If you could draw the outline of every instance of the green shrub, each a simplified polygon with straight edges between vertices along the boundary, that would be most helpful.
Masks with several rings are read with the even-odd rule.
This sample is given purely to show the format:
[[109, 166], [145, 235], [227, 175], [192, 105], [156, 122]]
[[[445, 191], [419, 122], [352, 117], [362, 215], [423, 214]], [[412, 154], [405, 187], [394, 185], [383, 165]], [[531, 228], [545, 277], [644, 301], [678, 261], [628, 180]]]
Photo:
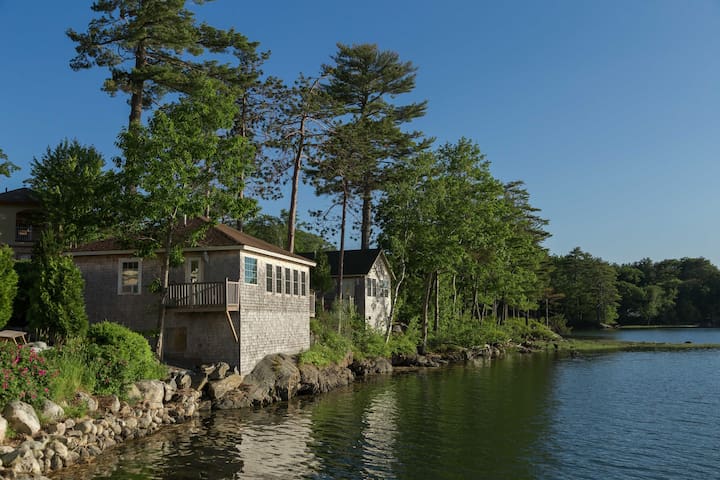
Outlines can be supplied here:
[[13, 308], [13, 302], [17, 292], [18, 276], [14, 268], [15, 263], [13, 250], [7, 244], [0, 247], [0, 329], [6, 325], [12, 314]]
[[532, 340], [550, 341], [551, 340], [558, 340], [558, 335], [543, 324], [536, 320], [530, 319], [526, 320], [521, 318], [508, 318], [505, 322], [504, 326], [508, 331], [512, 339], [517, 342]]
[[311, 331], [315, 339], [315, 342], [310, 349], [300, 354], [299, 358], [300, 364], [305, 363], [314, 364], [318, 366], [324, 366], [333, 363], [338, 363], [342, 361], [349, 351], [353, 350], [353, 345], [348, 339], [338, 334], [334, 329], [327, 326], [322, 319], [311, 320]]
[[29, 347], [8, 342], [0, 342], [0, 401], [0, 409], [10, 401], [18, 399], [38, 407], [44, 398], [48, 398], [49, 392], [50, 379], [59, 373], [55, 370], [50, 370], [44, 357], [34, 352]]
[[560, 315], [555, 315], [549, 318], [548, 323], [550, 329], [559, 335], [564, 336], [571, 334], [572, 328], [567, 325], [567, 320], [563, 314], [558, 314]]
[[76, 392], [80, 391], [93, 392], [96, 381], [96, 363], [88, 360], [88, 349], [84, 338], [71, 338], [63, 345], [48, 351], [46, 355], [48, 362], [52, 369], [62, 373], [52, 378], [50, 384], [50, 396], [56, 401], [71, 401], [74, 397]]
[[146, 339], [141, 335], [121, 325], [105, 321], [91, 326], [88, 332], [88, 360], [95, 363], [96, 373], [95, 393], [123, 395], [130, 384], [141, 379], [152, 379], [163, 378], [167, 373], [166, 369], [154, 356]]
[[391, 355], [411, 355], [417, 353], [417, 347], [420, 342], [420, 331], [418, 325], [417, 318], [413, 318], [404, 333], [398, 334], [393, 333], [390, 338], [388, 345]]
[[353, 346], [354, 358], [361, 360], [365, 358], [388, 357], [392, 354], [389, 346], [385, 341], [385, 336], [379, 331], [367, 328], [363, 325], [353, 332]]
[[51, 341], [60, 343], [66, 338], [74, 336], [83, 336], [88, 328], [88, 319], [85, 309], [83, 292], [84, 288], [84, 282], [80, 273], [70, 257], [40, 253], [33, 260], [37, 274], [35, 283], [29, 293], [30, 307], [28, 311], [28, 320], [31, 328], [40, 331], [46, 332]]

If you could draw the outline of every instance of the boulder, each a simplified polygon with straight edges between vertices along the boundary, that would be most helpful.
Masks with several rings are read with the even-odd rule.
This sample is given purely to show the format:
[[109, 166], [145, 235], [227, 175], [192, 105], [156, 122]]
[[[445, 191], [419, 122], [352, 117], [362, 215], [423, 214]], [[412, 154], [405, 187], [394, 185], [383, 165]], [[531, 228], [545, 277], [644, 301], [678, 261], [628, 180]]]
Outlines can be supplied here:
[[243, 376], [232, 374], [222, 379], [209, 382], [208, 393], [212, 400], [217, 400], [221, 399], [229, 392], [238, 388], [243, 382]]
[[112, 413], [116, 413], [120, 410], [121, 406], [119, 399], [116, 395], [109, 395], [105, 396], [97, 397], [99, 408], [104, 411]]
[[181, 373], [175, 377], [175, 382], [178, 389], [186, 389], [191, 387], [192, 383], [192, 379], [189, 375], [185, 373]]
[[155, 406], [159, 404], [161, 408], [165, 395], [165, 386], [163, 382], [158, 380], [142, 380], [135, 383], [142, 396], [141, 398], [149, 404]]
[[43, 418], [50, 422], [57, 422], [65, 417], [65, 413], [62, 407], [48, 399], [45, 399], [42, 406], [42, 413]]
[[392, 373], [392, 365], [385, 357], [378, 357], [373, 359], [365, 359], [361, 361], [356, 360], [349, 367], [356, 377], [365, 377], [371, 375]]
[[3, 415], [12, 429], [18, 433], [22, 434], [33, 435], [40, 430], [40, 423], [37, 415], [32, 406], [21, 401], [16, 400], [7, 404], [3, 412]]
[[195, 390], [200, 391], [204, 389], [207, 384], [208, 380], [208, 375], [203, 372], [194, 372], [190, 374], [191, 379], [191, 383], [190, 387]]
[[8, 423], [6, 419], [0, 416], [0, 444], [2, 444], [5, 440], [5, 438], [7, 430]]
[[248, 397], [254, 405], [258, 406], [272, 403], [278, 400], [287, 400], [296, 394], [300, 385], [301, 376], [293, 357], [285, 354], [272, 354], [266, 356], [258, 363], [250, 374], [246, 376], [244, 382], [247, 386]]
[[129, 401], [134, 401], [141, 400], [142, 398], [142, 394], [136, 385], [137, 384], [130, 384], [127, 388], [125, 394], [125, 398]]
[[98, 401], [89, 394], [85, 392], [80, 391], [75, 394], [75, 401], [80, 404], [84, 404], [87, 408], [89, 412], [93, 412], [97, 411], [98, 407]]
[[4, 466], [16, 474], [28, 474], [39, 475], [42, 471], [41, 467], [32, 450], [28, 448], [18, 448], [18, 449], [3, 455], [1, 459]]
[[214, 369], [208, 376], [209, 380], [220, 380], [224, 378], [229, 370], [230, 370], [230, 366], [225, 362], [221, 362], [216, 365]]
[[320, 373], [318, 367], [312, 364], [302, 364], [299, 366], [300, 378], [300, 385], [297, 394], [315, 394], [320, 393]]

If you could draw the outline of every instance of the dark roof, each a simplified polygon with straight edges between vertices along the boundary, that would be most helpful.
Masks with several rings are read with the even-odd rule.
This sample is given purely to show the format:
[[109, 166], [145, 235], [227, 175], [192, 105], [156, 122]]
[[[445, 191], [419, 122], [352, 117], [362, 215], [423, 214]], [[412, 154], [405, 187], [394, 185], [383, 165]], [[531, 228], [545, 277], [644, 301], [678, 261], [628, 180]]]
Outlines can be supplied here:
[[[254, 237], [223, 224], [211, 225], [203, 237], [197, 241], [196, 247], [249, 246], [278, 254], [303, 260], [309, 260], [303, 256], [292, 253], [274, 245]], [[126, 250], [133, 248], [116, 238], [111, 238], [86, 244], [73, 249], [73, 252], [96, 252]], [[185, 227], [181, 228], [178, 232], [178, 237], [187, 236], [203, 226], [210, 224], [209, 220], [205, 218], [196, 218], [189, 221]]]
[[40, 206], [40, 201], [31, 189], [23, 187], [23, 188], [16, 189], [0, 193], [0, 204], [10, 204], [33, 205]]
[[[364, 275], [368, 274], [372, 266], [383, 250], [376, 248], [375, 249], [359, 250], [344, 250], [343, 276]], [[339, 265], [340, 251], [327, 251], [323, 252], [327, 257], [331, 272], [331, 276], [339, 276]], [[309, 253], [300, 253], [300, 255], [315, 261], [316, 254], [311, 252]]]

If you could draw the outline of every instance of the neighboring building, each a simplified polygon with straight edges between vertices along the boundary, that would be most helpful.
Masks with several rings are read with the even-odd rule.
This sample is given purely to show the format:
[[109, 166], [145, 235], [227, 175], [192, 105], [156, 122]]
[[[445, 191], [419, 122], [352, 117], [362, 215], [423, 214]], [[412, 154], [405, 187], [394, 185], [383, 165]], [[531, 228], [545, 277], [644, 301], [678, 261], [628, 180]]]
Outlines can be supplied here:
[[[370, 249], [366, 250], [344, 250], [342, 293], [344, 299], [351, 299], [355, 305], [360, 316], [365, 319], [368, 326], [377, 329], [382, 329], [386, 328], [391, 306], [391, 283], [394, 278], [388, 260], [381, 249]], [[322, 252], [327, 256], [332, 278], [337, 282], [339, 274], [339, 251]], [[334, 300], [336, 293], [336, 287], [324, 299], [329, 303]], [[303, 256], [315, 260], [315, 253], [304, 253]]]
[[[170, 286], [165, 302], [167, 308], [164, 333], [164, 361], [187, 365], [224, 361], [239, 368], [241, 374], [246, 374], [266, 355], [272, 353], [297, 353], [309, 348], [309, 319], [314, 309], [314, 297], [309, 288], [309, 270], [315, 262], [223, 225], [210, 226], [196, 247], [184, 249], [185, 264], [170, 271]], [[115, 240], [105, 240], [82, 246], [71, 252], [84, 277], [86, 306], [91, 322], [107, 320], [123, 324], [134, 330], [148, 334], [157, 328], [160, 299], [158, 293], [151, 293], [151, 285], [160, 281], [160, 267], [158, 259], [135, 258], [132, 250], [123, 247]], [[187, 223], [187, 232], [201, 227], [206, 220], [196, 219]]]
[[30, 258], [34, 244], [39, 239], [42, 223], [42, 212], [41, 203], [30, 189], [26, 188], [17, 189], [0, 193], [0, 244], [7, 244], [12, 247], [17, 258]]

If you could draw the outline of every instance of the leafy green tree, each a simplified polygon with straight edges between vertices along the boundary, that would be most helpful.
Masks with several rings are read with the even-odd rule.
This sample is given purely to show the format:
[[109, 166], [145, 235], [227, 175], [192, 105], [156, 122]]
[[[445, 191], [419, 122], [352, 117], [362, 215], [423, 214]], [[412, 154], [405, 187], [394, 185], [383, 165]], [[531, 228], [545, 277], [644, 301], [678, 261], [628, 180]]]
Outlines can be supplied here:
[[[120, 136], [118, 144], [124, 154], [124, 163], [120, 164], [127, 185], [135, 185], [136, 189], [127, 189], [126, 197], [134, 213], [126, 218], [125, 229], [129, 239], [143, 239], [137, 246], [142, 256], [159, 255], [161, 266], [161, 292], [163, 297], [168, 288], [170, 267], [181, 263], [183, 248], [194, 244], [211, 222], [225, 217], [240, 218], [256, 207], [252, 201], [242, 198], [243, 182], [235, 173], [243, 169], [253, 156], [253, 149], [244, 138], [217, 134], [230, 128], [237, 110], [233, 97], [218, 89], [215, 83], [209, 82], [200, 94], [183, 97], [176, 103], [165, 106], [155, 112], [147, 128], [135, 124]], [[206, 214], [209, 221], [204, 226], [188, 234], [183, 219], [192, 219]], [[165, 310], [162, 306], [158, 326], [160, 334], [157, 345], [158, 356], [162, 359]]]
[[97, 239], [103, 230], [113, 225], [117, 218], [113, 215], [118, 198], [117, 183], [112, 173], [104, 170], [105, 163], [101, 154], [93, 146], [87, 147], [82, 145], [76, 140], [70, 141], [65, 139], [53, 149], [49, 147], [40, 159], [34, 159], [31, 166], [31, 178], [27, 182], [43, 204], [45, 220], [62, 246], [69, 247]]
[[614, 267], [608, 263], [576, 247], [568, 255], [561, 257], [553, 257], [555, 269], [552, 276], [552, 287], [566, 296], [562, 301], [562, 311], [571, 326], [598, 327], [602, 324], [613, 324], [617, 318], [617, 310], [619, 297], [616, 284], [617, 273]]
[[13, 303], [17, 293], [18, 276], [14, 268], [15, 263], [13, 250], [7, 244], [0, 246], [0, 329], [3, 328], [11, 317], [13, 312]]
[[74, 264], [71, 258], [58, 253], [60, 249], [51, 232], [44, 232], [32, 260], [35, 280], [28, 294], [30, 305], [27, 315], [28, 322], [31, 328], [47, 335], [50, 340], [56, 343], [61, 343], [68, 337], [83, 336], [88, 328], [88, 318], [85, 310], [84, 295], [84, 281], [79, 270]]
[[[395, 162], [429, 146], [430, 141], [422, 141], [420, 132], [403, 132], [400, 126], [426, 114], [426, 102], [397, 105], [391, 101], [400, 95], [411, 92], [415, 86], [416, 67], [410, 62], [402, 62], [396, 52], [382, 51], [374, 44], [345, 45], [339, 42], [337, 53], [332, 57], [333, 65], [323, 65], [323, 73], [327, 79], [323, 86], [325, 92], [339, 108], [340, 121], [346, 125], [346, 129], [351, 129], [356, 140], [347, 146], [353, 149], [347, 153], [353, 160], [356, 180], [352, 186], [352, 193], [358, 193], [362, 199], [361, 248], [366, 249], [370, 247], [372, 218], [373, 193], [382, 188], [392, 172]], [[348, 134], [346, 130], [343, 134], [347, 139]]]
[[[288, 249], [287, 239], [288, 223], [289, 219], [287, 210], [282, 210], [280, 218], [269, 215], [258, 215], [245, 224], [244, 232], [285, 249]], [[303, 252], [313, 252], [332, 249], [332, 245], [320, 236], [307, 231], [308, 226], [304, 223], [300, 223], [296, 232], [296, 242], [297, 246], [296, 251]]]
[[114, 96], [119, 91], [130, 95], [130, 123], [140, 123], [143, 110], [158, 103], [166, 92], [191, 93], [202, 87], [203, 79], [207, 75], [227, 81], [231, 79], [244, 86], [248, 80], [248, 72], [219, 63], [215, 59], [202, 56], [207, 53], [213, 54], [232, 53], [239, 55], [254, 54], [257, 44], [231, 29], [227, 31], [219, 30], [204, 23], [197, 25], [193, 12], [185, 8], [185, 0], [95, 0], [90, 8], [99, 15], [90, 21], [86, 32], [81, 33], [69, 28], [66, 35], [75, 43], [77, 55], [71, 60], [70, 65], [75, 71], [96, 66], [110, 69], [110, 77], [105, 80], [103, 90]]
[[19, 167], [9, 161], [7, 155], [0, 148], [0, 175], [2, 176], [9, 177], [15, 171], [19, 170]]

